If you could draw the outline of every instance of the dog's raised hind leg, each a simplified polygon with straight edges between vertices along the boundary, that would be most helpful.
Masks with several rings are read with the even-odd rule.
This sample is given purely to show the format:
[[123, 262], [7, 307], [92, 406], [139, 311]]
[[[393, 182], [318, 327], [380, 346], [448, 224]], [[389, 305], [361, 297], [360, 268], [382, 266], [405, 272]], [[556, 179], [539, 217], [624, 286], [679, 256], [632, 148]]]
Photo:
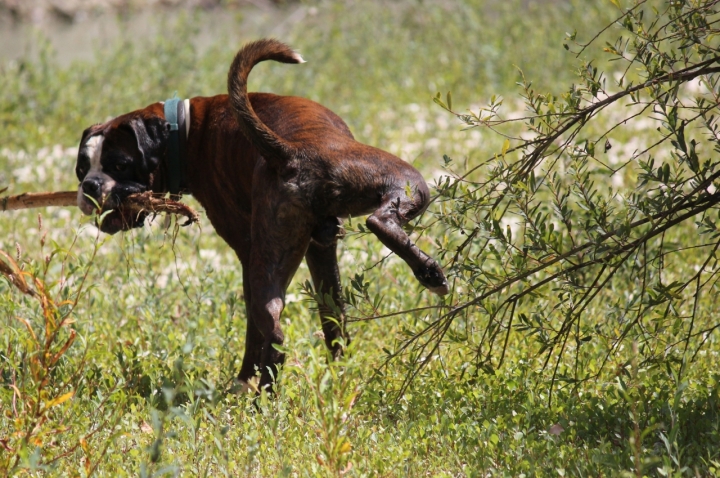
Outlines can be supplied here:
[[383, 244], [405, 261], [411, 268], [418, 281], [432, 292], [439, 295], [446, 295], [449, 291], [448, 283], [439, 264], [432, 258], [416, 246], [401, 227], [423, 211], [427, 205], [428, 199], [427, 187], [423, 183], [417, 185], [413, 190], [412, 197], [409, 197], [405, 189], [397, 188], [384, 196], [380, 207], [367, 219], [366, 224], [369, 230], [375, 234]]

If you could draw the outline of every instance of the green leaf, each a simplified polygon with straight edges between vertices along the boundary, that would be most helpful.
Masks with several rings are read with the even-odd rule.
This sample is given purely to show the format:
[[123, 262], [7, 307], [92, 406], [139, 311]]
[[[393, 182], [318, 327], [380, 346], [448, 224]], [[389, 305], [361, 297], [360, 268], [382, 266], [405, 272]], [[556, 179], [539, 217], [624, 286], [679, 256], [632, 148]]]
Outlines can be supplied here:
[[64, 394], [52, 400], [51, 400], [45, 404], [45, 408], [48, 409], [56, 405], [62, 404], [63, 403], [73, 397], [73, 396], [75, 392], [71, 391]]
[[586, 143], [585, 148], [588, 155], [594, 157], [595, 149], [595, 143], [588, 140]]
[[449, 109], [447, 106], [439, 97], [434, 97], [433, 100], [436, 104], [440, 105], [441, 107], [445, 109]]

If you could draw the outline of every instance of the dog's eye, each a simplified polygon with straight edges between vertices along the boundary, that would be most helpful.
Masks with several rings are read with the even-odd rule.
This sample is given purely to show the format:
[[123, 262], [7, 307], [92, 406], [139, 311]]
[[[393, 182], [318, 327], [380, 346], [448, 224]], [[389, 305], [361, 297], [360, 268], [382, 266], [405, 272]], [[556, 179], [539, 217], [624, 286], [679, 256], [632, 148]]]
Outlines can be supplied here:
[[127, 170], [128, 169], [128, 165], [124, 163], [119, 163], [121, 164], [117, 164], [114, 166], [114, 170], [121, 173]]

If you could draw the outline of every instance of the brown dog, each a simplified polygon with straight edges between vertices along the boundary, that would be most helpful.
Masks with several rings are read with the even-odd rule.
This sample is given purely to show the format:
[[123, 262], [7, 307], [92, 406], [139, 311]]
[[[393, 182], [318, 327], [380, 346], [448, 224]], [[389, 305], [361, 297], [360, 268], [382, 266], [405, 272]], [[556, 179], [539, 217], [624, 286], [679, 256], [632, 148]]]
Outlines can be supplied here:
[[[89, 215], [100, 205], [108, 213], [99, 227], [108, 234], [142, 225], [145, 217], [123, 214], [122, 200], [130, 194], [143, 191], [191, 193], [200, 202], [219, 235], [235, 250], [243, 266], [243, 289], [248, 317], [245, 353], [238, 379], [248, 381], [260, 370], [260, 385], [270, 385], [285, 357], [272, 345], [284, 343], [280, 322], [286, 290], [304, 256], [317, 292], [330, 295], [342, 311], [336, 244], [342, 217], [371, 214], [366, 223], [369, 230], [410, 266], [419, 282], [436, 294], [447, 294], [448, 286], [440, 266], [411, 241], [401, 227], [428, 207], [429, 189], [418, 171], [398, 158], [382, 150], [356, 142], [345, 123], [331, 111], [307, 99], [261, 93], [247, 94], [246, 80], [254, 65], [267, 59], [291, 64], [304, 62], [299, 55], [277, 40], [262, 40], [244, 46], [235, 57], [228, 75], [228, 94], [207, 98], [197, 97], [178, 104], [179, 121], [168, 121], [161, 102], [89, 128], [83, 133], [76, 170], [79, 179], [78, 206]], [[320, 312], [326, 344], [336, 357], [341, 354], [344, 338], [343, 317], [332, 317], [331, 308], [321, 303]], [[180, 149], [179, 173], [173, 173], [171, 149]], [[178, 191], [172, 191], [173, 175], [181, 178]]]

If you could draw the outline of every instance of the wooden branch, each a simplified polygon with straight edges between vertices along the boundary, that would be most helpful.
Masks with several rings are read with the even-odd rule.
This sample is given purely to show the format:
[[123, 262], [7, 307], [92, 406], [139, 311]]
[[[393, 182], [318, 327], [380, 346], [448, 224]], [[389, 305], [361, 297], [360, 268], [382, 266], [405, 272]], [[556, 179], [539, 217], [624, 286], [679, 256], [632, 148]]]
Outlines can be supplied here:
[[35, 208], [54, 206], [77, 206], [77, 191], [61, 191], [63, 192], [28, 193], [12, 196], [8, 196], [0, 198], [0, 211], [4, 211]]
[[[184, 203], [154, 195], [149, 191], [144, 193], [138, 193], [127, 197], [120, 206], [121, 213], [133, 213], [146, 212], [154, 214], [161, 213], [177, 214], [186, 217], [188, 221], [183, 225], [188, 225], [199, 221], [199, 214]], [[5, 211], [57, 206], [65, 207], [72, 206], [77, 207], [77, 191], [63, 191], [61, 192], [27, 193], [13, 196], [0, 197], [0, 211]]]

